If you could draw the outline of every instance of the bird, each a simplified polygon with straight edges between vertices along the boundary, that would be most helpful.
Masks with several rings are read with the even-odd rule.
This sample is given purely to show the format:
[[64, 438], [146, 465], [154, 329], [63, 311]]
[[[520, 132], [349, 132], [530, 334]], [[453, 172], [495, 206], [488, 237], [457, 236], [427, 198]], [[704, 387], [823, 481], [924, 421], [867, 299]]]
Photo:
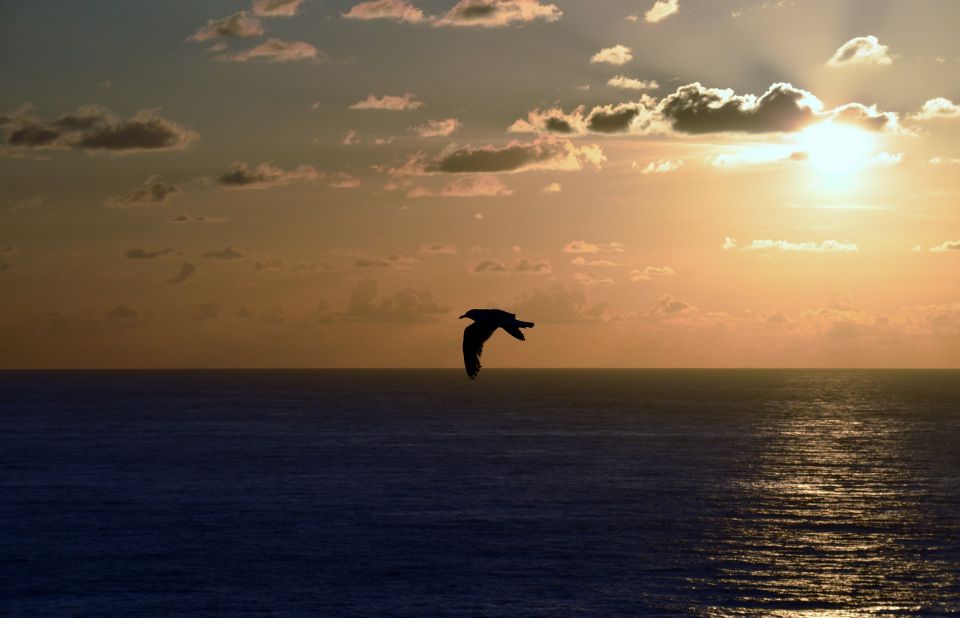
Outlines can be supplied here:
[[526, 339], [520, 329], [534, 327], [534, 323], [517, 320], [515, 314], [498, 309], [471, 309], [459, 317], [459, 319], [468, 318], [474, 321], [465, 328], [462, 345], [465, 369], [468, 376], [471, 380], [475, 379], [481, 367], [480, 358], [484, 344], [499, 327], [517, 339], [523, 341]]

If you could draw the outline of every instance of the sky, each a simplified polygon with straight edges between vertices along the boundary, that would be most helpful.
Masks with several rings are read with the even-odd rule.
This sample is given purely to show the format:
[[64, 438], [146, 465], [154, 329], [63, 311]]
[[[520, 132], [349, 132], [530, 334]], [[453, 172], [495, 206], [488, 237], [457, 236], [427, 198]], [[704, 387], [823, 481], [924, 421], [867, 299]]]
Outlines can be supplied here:
[[503, 307], [536, 324], [523, 345], [500, 333], [487, 344], [483, 364], [492, 367], [960, 367], [960, 39], [960, 3], [947, 0], [554, 0], [254, 0], [61, 2], [34, 0], [0, 5], [0, 368], [460, 367], [461, 314], [473, 307]]

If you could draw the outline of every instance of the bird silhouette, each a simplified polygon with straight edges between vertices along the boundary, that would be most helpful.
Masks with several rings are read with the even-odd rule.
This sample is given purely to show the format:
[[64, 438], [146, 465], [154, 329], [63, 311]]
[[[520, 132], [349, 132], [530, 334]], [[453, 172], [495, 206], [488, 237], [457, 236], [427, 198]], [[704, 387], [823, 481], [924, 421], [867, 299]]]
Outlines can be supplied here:
[[464, 329], [463, 346], [463, 355], [466, 372], [471, 380], [476, 378], [481, 367], [480, 359], [483, 349], [483, 345], [497, 329], [501, 328], [516, 339], [523, 341], [526, 339], [520, 329], [534, 327], [534, 323], [517, 320], [515, 314], [497, 309], [472, 309], [461, 315], [459, 319], [468, 318], [474, 321]]

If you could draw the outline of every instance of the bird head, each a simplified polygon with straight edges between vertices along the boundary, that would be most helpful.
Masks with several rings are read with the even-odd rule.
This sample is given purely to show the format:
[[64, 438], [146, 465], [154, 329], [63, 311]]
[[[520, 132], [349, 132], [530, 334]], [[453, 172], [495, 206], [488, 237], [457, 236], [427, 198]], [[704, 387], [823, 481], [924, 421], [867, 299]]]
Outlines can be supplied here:
[[477, 311], [476, 309], [471, 309], [464, 314], [458, 317], [460, 318], [458, 319], [469, 318], [473, 320], [476, 321], [477, 319], [476, 315]]

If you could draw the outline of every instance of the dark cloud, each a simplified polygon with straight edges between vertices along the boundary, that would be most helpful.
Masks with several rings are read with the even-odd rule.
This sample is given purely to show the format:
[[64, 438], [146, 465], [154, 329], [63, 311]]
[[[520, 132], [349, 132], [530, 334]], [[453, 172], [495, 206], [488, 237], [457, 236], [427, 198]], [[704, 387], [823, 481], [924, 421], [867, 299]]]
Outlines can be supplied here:
[[535, 109], [509, 127], [509, 131], [523, 133], [629, 133], [639, 135], [673, 132], [689, 134], [734, 133], [758, 134], [762, 133], [795, 132], [815, 123], [831, 120], [860, 126], [870, 130], [897, 130], [898, 115], [855, 102], [828, 109], [811, 93], [786, 83], [775, 83], [759, 97], [751, 94], [737, 95], [730, 89], [707, 88], [697, 82], [681, 87], [659, 101], [645, 94], [637, 101], [594, 107], [589, 112], [580, 106], [569, 113], [557, 108], [543, 110]]
[[416, 259], [404, 256], [396, 255], [390, 255], [385, 258], [374, 257], [360, 258], [355, 260], [353, 266], [358, 269], [382, 269], [411, 270], [417, 261]]
[[325, 175], [310, 165], [303, 165], [291, 170], [285, 170], [270, 163], [262, 163], [253, 169], [243, 162], [234, 162], [227, 171], [216, 178], [215, 182], [224, 188], [235, 189], [265, 189], [279, 186], [283, 186], [298, 182], [305, 182], [317, 180]]
[[249, 38], [262, 35], [264, 31], [259, 20], [244, 11], [240, 11], [222, 19], [210, 20], [187, 40], [202, 42], [217, 38]]
[[507, 272], [507, 267], [501, 262], [493, 260], [483, 260], [469, 267], [469, 272], [474, 273], [503, 273]]
[[555, 22], [563, 15], [562, 11], [553, 4], [541, 4], [539, 0], [461, 0], [444, 15], [432, 23], [436, 26], [483, 27], [491, 28], [504, 27], [516, 23], [525, 24], [539, 19], [548, 22]]
[[183, 262], [178, 272], [170, 279], [166, 280], [166, 283], [173, 284], [179, 284], [183, 283], [194, 276], [198, 269], [192, 264], [187, 262]]
[[601, 149], [595, 145], [577, 147], [570, 140], [544, 137], [527, 143], [514, 141], [503, 147], [489, 145], [480, 147], [468, 146], [446, 151], [433, 161], [427, 162], [422, 157], [401, 168], [390, 170], [392, 175], [443, 173], [482, 173], [515, 172], [534, 170], [554, 170], [569, 171], [582, 169], [584, 165], [591, 164], [598, 168], [605, 159]]
[[197, 223], [204, 224], [223, 223], [230, 220], [226, 218], [202, 214], [198, 215], [178, 214], [168, 220], [168, 223]]
[[12, 269], [12, 265], [6, 262], [0, 262], [0, 272], [4, 272], [8, 271]]
[[438, 304], [429, 290], [417, 290], [410, 288], [400, 290], [391, 297], [379, 297], [377, 281], [370, 279], [366, 279], [359, 282], [351, 295], [348, 307], [344, 314], [345, 318], [373, 321], [410, 323], [427, 321], [436, 315], [448, 313], [451, 309]]
[[525, 258], [513, 264], [510, 269], [513, 272], [527, 274], [549, 274], [553, 272], [551, 263], [547, 261], [533, 261]]
[[197, 135], [175, 122], [161, 117], [157, 110], [143, 110], [126, 119], [117, 117], [104, 108], [94, 105], [85, 105], [72, 112], [53, 119], [44, 119], [33, 116], [29, 107], [24, 107], [5, 117], [6, 121], [0, 124], [7, 144], [15, 148], [26, 149], [77, 149], [123, 153], [157, 150], [176, 150], [185, 148], [196, 139]]
[[156, 174], [147, 178], [142, 185], [125, 194], [111, 198], [105, 203], [109, 206], [137, 206], [160, 205], [165, 204], [169, 198], [180, 190], [179, 186], [162, 182]]
[[106, 318], [114, 320], [135, 320], [140, 317], [137, 311], [124, 304], [120, 304], [108, 310], [104, 314]]
[[203, 257], [210, 259], [225, 261], [241, 259], [246, 257], [246, 254], [236, 250], [232, 246], [228, 246], [221, 250], [216, 250], [205, 253]]
[[129, 259], [147, 259], [145, 260], [155, 259], [174, 254], [174, 250], [169, 248], [153, 250], [138, 248], [134, 248], [132, 249], [128, 249], [124, 252], [124, 256]]
[[213, 302], [207, 302], [199, 306], [192, 319], [197, 322], [217, 319], [220, 311], [220, 304]]
[[569, 121], [561, 118], [551, 116], [545, 120], [545, 127], [548, 132], [564, 134], [568, 134], [573, 133], [573, 129]]
[[781, 132], [794, 132], [816, 121], [821, 104], [813, 94], [784, 83], [773, 84], [760, 98], [750, 95], [735, 95], [732, 90], [724, 90], [703, 87], [699, 82], [682, 87], [664, 99], [659, 106], [660, 114], [669, 122], [675, 131], [694, 134], [725, 132], [760, 133]]

